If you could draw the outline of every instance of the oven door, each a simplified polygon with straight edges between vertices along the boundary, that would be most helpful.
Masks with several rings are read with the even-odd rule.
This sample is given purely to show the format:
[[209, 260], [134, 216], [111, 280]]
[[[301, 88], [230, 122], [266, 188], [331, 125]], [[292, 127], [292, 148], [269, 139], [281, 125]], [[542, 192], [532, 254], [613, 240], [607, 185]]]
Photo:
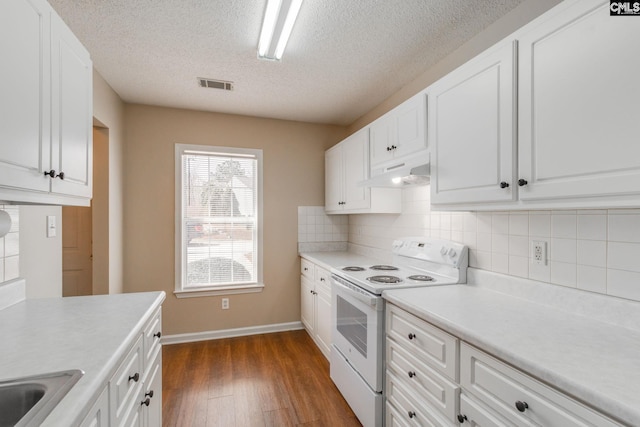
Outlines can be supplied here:
[[332, 342], [348, 362], [361, 376], [375, 392], [382, 392], [383, 381], [384, 303], [382, 297], [367, 292], [338, 276], [332, 276]]

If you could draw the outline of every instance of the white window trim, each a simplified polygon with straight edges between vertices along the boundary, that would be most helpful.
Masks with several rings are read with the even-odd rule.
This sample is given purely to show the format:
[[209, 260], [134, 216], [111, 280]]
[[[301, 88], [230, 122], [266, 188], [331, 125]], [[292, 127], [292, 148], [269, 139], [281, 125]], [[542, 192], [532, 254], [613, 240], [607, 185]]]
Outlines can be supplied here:
[[[177, 298], [186, 298], [262, 292], [264, 287], [263, 276], [263, 153], [261, 149], [251, 149], [232, 147], [211, 146], [184, 144], [175, 144], [175, 279], [175, 288], [174, 293]], [[182, 284], [185, 279], [182, 269], [185, 253], [182, 243], [182, 199], [183, 193], [182, 154], [187, 151], [198, 151], [209, 154], [216, 153], [228, 153], [240, 155], [250, 155], [255, 157], [258, 163], [257, 174], [258, 198], [257, 203], [258, 211], [257, 216], [258, 238], [257, 247], [258, 256], [257, 265], [257, 282], [238, 285], [225, 285], [206, 287], [201, 287], [194, 289], [183, 289]]]

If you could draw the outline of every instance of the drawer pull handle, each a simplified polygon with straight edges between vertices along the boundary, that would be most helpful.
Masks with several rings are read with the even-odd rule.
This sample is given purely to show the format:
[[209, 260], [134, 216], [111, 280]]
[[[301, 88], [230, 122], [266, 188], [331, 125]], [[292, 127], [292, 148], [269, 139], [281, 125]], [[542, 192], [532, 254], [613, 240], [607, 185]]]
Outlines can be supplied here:
[[416, 335], [412, 333], [409, 333], [408, 335], [408, 339], [410, 340], [414, 340], [412, 339], [416, 338]]
[[413, 371], [409, 371], [408, 374], [409, 378], [412, 378], [416, 376], [416, 373]]
[[145, 393], [145, 397], [149, 397], [152, 398], [154, 394], [154, 391], [152, 390], [148, 391], [150, 392]]
[[509, 183], [508, 183], [504, 181], [500, 182], [500, 188], [505, 189], [503, 188], [507, 188], [509, 187]]
[[304, 271], [308, 271], [308, 267], [307, 269], [305, 266]]
[[133, 380], [134, 382], [138, 382], [140, 377], [139, 373], [135, 373], [133, 376], [129, 376], [128, 378], [128, 382], [129, 381]]
[[414, 418], [416, 415], [417, 414], [413, 411], [409, 411], [408, 414], [409, 418]]
[[525, 186], [528, 184], [528, 181], [524, 179], [519, 179], [518, 182], [518, 184], [520, 187]]
[[161, 338], [162, 334], [160, 331], [156, 333], [153, 336], [157, 338]]
[[463, 423], [468, 420], [467, 416], [465, 415], [459, 414], [457, 417], [458, 422], [462, 424]]
[[150, 404], [150, 400], [151, 399], [147, 398], [145, 400], [141, 402], [141, 406], [144, 405], [148, 407]]
[[525, 402], [520, 401], [516, 401], [515, 404], [516, 409], [520, 412], [524, 412], [529, 408], [527, 403]]
[[325, 279], [323, 276], [321, 279], [320, 277], [320, 281], [323, 281], [324, 283]]

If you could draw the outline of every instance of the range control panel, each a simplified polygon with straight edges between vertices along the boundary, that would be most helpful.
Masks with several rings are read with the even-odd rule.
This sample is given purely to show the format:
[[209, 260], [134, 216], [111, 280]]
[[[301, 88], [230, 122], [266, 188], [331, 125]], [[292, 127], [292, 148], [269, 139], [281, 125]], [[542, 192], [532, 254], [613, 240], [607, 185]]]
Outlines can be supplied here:
[[460, 243], [447, 240], [438, 239], [423, 237], [410, 237], [395, 240], [392, 245], [392, 252], [397, 255], [456, 267], [466, 267], [468, 250], [466, 246]]

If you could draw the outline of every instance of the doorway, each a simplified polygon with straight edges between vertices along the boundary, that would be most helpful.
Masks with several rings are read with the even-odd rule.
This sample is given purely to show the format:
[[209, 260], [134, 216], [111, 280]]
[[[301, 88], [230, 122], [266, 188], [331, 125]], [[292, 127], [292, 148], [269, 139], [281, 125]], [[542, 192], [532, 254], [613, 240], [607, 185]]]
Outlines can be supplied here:
[[90, 207], [80, 207], [66, 206], [62, 208], [63, 284], [63, 297], [74, 296], [104, 294], [109, 294], [109, 168], [109, 130], [94, 118], [93, 139], [93, 195]]

